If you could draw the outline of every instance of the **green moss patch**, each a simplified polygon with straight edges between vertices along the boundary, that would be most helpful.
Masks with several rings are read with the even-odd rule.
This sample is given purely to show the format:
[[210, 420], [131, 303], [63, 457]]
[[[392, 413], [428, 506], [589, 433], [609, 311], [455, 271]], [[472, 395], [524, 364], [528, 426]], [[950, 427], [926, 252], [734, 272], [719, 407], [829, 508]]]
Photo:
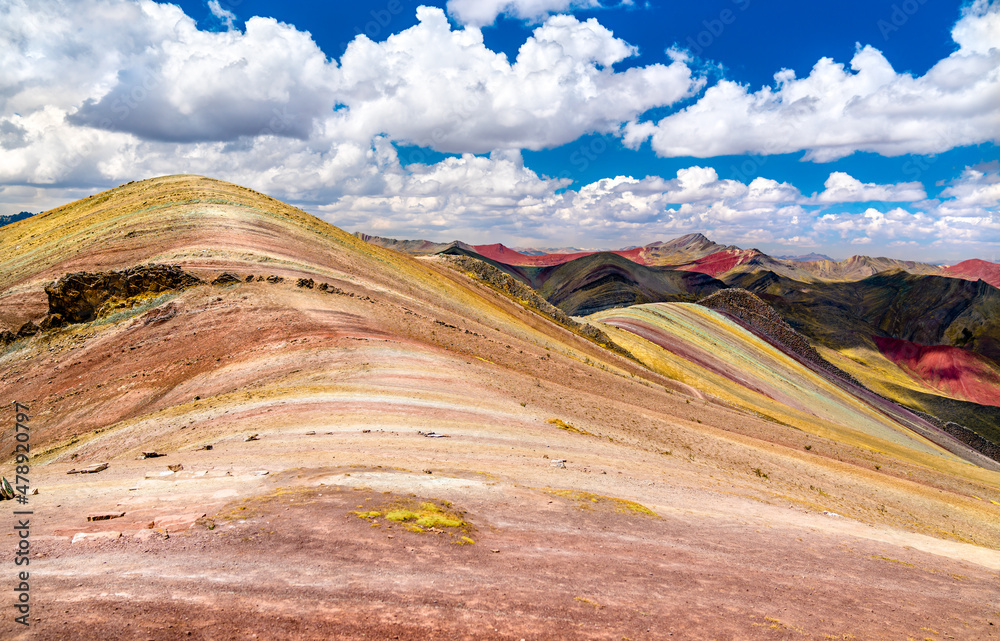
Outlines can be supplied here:
[[557, 418], [549, 418], [546, 422], [554, 425], [560, 429], [573, 433], [585, 435], [591, 435], [590, 433], [567, 423]]
[[653, 518], [660, 518], [655, 512], [639, 503], [630, 500], [605, 496], [583, 491], [571, 490], [545, 489], [545, 492], [551, 495], [560, 497], [574, 502], [578, 508], [587, 510], [602, 509], [624, 514], [633, 513]]
[[[448, 501], [397, 497], [393, 498], [386, 497], [385, 502], [379, 505], [369, 506], [368, 510], [351, 512], [359, 518], [368, 520], [374, 523], [381, 519], [399, 524], [406, 530], [418, 533], [433, 532], [447, 534], [451, 536], [470, 533], [475, 529], [468, 520], [464, 511], [456, 508]], [[459, 541], [462, 545], [464, 539], [469, 537], [462, 536]]]

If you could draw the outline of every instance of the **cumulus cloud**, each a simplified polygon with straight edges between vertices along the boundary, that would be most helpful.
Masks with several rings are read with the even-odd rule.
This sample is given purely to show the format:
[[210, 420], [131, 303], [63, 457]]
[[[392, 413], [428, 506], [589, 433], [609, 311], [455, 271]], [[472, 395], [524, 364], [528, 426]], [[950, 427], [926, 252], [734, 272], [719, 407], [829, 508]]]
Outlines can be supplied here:
[[949, 211], [976, 211], [987, 208], [994, 208], [1000, 205], [1000, 172], [995, 161], [989, 171], [975, 168], [966, 168], [961, 177], [942, 192], [940, 196], [953, 199], [946, 205]]
[[882, 53], [870, 46], [859, 47], [848, 68], [826, 57], [818, 61], [807, 78], [799, 78], [790, 69], [775, 73], [775, 86], [753, 91], [748, 87], [725, 79], [708, 89], [695, 104], [655, 122], [636, 120], [627, 125], [622, 139], [633, 148], [648, 140], [658, 155], [706, 157], [743, 153], [776, 154], [806, 151], [806, 159], [823, 162], [838, 159], [862, 150], [887, 155], [939, 153], [959, 146], [1000, 141], [1000, 4], [978, 0], [967, 8], [951, 34], [960, 48], [920, 77], [897, 73]]
[[478, 27], [492, 24], [498, 16], [505, 15], [522, 20], [538, 22], [553, 13], [563, 13], [578, 9], [589, 9], [602, 6], [598, 0], [448, 0], [447, 11], [460, 23]]
[[528, 242], [557, 240], [561, 242], [618, 246], [644, 238], [650, 241], [696, 231], [723, 236], [731, 242], [757, 242], [781, 237], [793, 228], [805, 228], [810, 218], [798, 203], [803, 197], [792, 185], [759, 177], [749, 184], [720, 179], [713, 168], [691, 167], [679, 170], [675, 178], [620, 176], [602, 179], [573, 190], [563, 190], [568, 181], [542, 179], [524, 166], [519, 154], [494, 154], [487, 158], [468, 155], [428, 166], [407, 166], [405, 171], [393, 170], [387, 193], [343, 197], [321, 208], [327, 218], [336, 224], [375, 232], [391, 230], [398, 234], [439, 239], [443, 233], [479, 243], [502, 236]]
[[438, 8], [420, 7], [416, 13], [420, 23], [378, 44], [361, 35], [352, 42], [342, 58], [338, 100], [345, 108], [337, 111], [329, 126], [337, 136], [363, 138], [383, 133], [398, 141], [454, 153], [487, 153], [495, 149], [544, 149], [568, 143], [587, 133], [616, 131], [620, 124], [656, 106], [670, 105], [695, 93], [704, 81], [694, 77], [681, 56], [668, 65], [656, 64], [615, 72], [611, 66], [635, 54], [636, 50], [593, 19], [582, 22], [571, 16], [552, 16], [521, 46], [514, 62], [484, 46], [482, 33], [473, 27], [453, 31], [444, 13]]
[[846, 173], [842, 172], [833, 172], [825, 182], [825, 190], [817, 195], [814, 200], [819, 203], [841, 203], [875, 201], [898, 202], [912, 202], [926, 199], [926, 193], [921, 183], [917, 182], [904, 183], [889, 185], [882, 185], [871, 183], [863, 183]]
[[138, 138], [178, 142], [236, 139], [241, 136], [274, 135], [308, 138], [316, 121], [326, 116], [334, 102], [335, 67], [307, 34], [269, 18], [252, 18], [246, 22], [246, 31], [208, 32], [200, 30], [174, 6], [143, 2], [141, 18], [147, 28], [133, 48], [121, 50], [115, 81], [100, 98], [89, 98], [67, 116], [70, 123], [135, 134]]
[[[356, 157], [377, 137], [454, 153], [484, 153], [507, 149], [538, 149], [560, 145], [591, 131], [611, 131], [649, 108], [672, 104], [698, 90], [703, 80], [693, 77], [683, 59], [616, 72], [612, 66], [635, 54], [636, 49], [593, 20], [582, 22], [570, 16], [552, 16], [524, 42], [514, 62], [486, 47], [478, 28], [452, 29], [441, 9], [420, 7], [418, 24], [378, 44], [361, 35], [350, 44], [340, 64], [327, 59], [308, 33], [269, 18], [250, 18], [244, 31], [204, 32], [177, 6], [144, 0], [83, 0], [70, 6], [54, 0], [13, 0], [0, 5], [0, 114], [0, 146], [19, 152], [0, 159], [0, 179], [47, 183], [112, 177], [101, 168], [121, 167], [126, 159], [138, 160], [131, 172], [158, 165], [160, 155], [182, 165], [200, 166], [202, 158], [225, 156], [255, 165], [260, 161], [240, 152], [249, 148], [279, 163], [310, 153], [325, 165], [331, 158]], [[260, 149], [284, 149], [275, 156]], [[268, 142], [272, 138], [291, 139], [285, 143]]]

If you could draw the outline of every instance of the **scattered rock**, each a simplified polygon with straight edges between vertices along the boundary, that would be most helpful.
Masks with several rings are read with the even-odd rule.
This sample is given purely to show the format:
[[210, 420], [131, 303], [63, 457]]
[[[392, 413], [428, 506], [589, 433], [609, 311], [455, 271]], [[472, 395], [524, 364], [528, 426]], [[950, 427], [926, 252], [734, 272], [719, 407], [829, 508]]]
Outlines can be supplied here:
[[304, 434], [309, 435], [314, 435], [317, 433], [314, 431], [308, 431]]
[[165, 306], [151, 310], [142, 318], [143, 322], [143, 325], [147, 325], [164, 322], [177, 316], [178, 312], [177, 308], [172, 301]]
[[90, 533], [80, 532], [74, 535], [71, 541], [72, 544], [89, 541], [110, 540], [115, 540], [121, 537], [122, 535], [120, 531], [105, 531]]
[[244, 442], [247, 442], [259, 440], [259, 435], [255, 433], [244, 438]]
[[434, 438], [441, 438], [450, 437], [449, 435], [441, 434], [434, 432], [426, 432], [418, 431], [417, 433], [425, 437]]
[[243, 280], [237, 275], [233, 274], [229, 272], [224, 272], [216, 278], [210, 283], [213, 285], [221, 285], [239, 283]]
[[565, 459], [557, 459], [552, 461], [551, 465], [554, 467], [564, 468], [566, 467], [565, 463], [568, 461]]
[[189, 529], [197, 523], [201, 519], [208, 515], [204, 513], [191, 513], [187, 514], [181, 514], [169, 515], [159, 518], [154, 521], [154, 527], [161, 529], [167, 532], [177, 532]]
[[36, 335], [40, 331], [40, 327], [32, 321], [28, 321], [21, 326], [17, 333], [17, 338], [24, 338]]
[[143, 451], [137, 458], [137, 460], [141, 460], [149, 458], [153, 458], [165, 456], [164, 454], [153, 451]]
[[265, 476], [269, 474], [269, 470], [257, 470], [250, 473], [256, 476]]
[[30, 495], [38, 495], [39, 493], [39, 489], [37, 488], [33, 488], [30, 493]]
[[96, 521], [100, 521], [107, 520], [124, 517], [126, 512], [114, 513], [99, 513], [91, 514], [87, 516], [87, 521], [91, 522]]
[[214, 445], [208, 444], [207, 445], [203, 445], [197, 448], [196, 447], [196, 451], [208, 450], [212, 450]]
[[171, 464], [173, 465], [168, 465], [168, 470], [172, 471], [173, 472], [178, 472], [183, 470], [183, 465], [181, 464]]
[[84, 474], [95, 473], [100, 472], [108, 468], [108, 463], [101, 463], [92, 465], [79, 470], [73, 469], [69, 470], [66, 474]]

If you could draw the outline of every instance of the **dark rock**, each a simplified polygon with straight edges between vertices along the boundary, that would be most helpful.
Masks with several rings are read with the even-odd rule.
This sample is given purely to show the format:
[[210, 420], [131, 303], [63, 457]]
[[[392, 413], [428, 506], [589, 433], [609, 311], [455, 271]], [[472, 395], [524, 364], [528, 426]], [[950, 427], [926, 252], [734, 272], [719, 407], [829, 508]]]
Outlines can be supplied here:
[[28, 321], [22, 325], [17, 334], [17, 338], [23, 338], [33, 336], [41, 331], [38, 325], [31, 321]]
[[267, 283], [268, 282], [274, 284], [282, 283], [285, 279], [282, 277], [277, 276], [273, 275], [271, 275], [266, 278]]
[[313, 288], [315, 283], [313, 279], [299, 278], [296, 283], [297, 287]]
[[49, 315], [59, 314], [67, 323], [79, 323], [93, 320], [106, 302], [113, 299], [123, 300], [143, 294], [184, 289], [202, 283], [201, 279], [175, 266], [149, 264], [116, 271], [91, 273], [85, 272], [70, 273], [44, 288], [49, 300]]
[[67, 324], [61, 314], [56, 313], [47, 315], [40, 324], [40, 330], [45, 331], [57, 328]]
[[143, 318], [143, 324], [147, 325], [164, 322], [177, 316], [178, 312], [176, 307], [173, 302], [171, 302], [165, 306], [151, 310]]
[[317, 286], [320, 291], [327, 291], [329, 286], [328, 284], [324, 282]]
[[219, 276], [210, 283], [213, 285], [223, 285], [228, 284], [239, 283], [243, 280], [238, 276], [228, 272], [225, 272]]
[[15, 334], [8, 330], [0, 330], [0, 345], [7, 345], [15, 341], [17, 337]]
[[251, 282], [254, 280], [254, 276], [255, 275], [251, 274], [246, 277], [245, 282]]

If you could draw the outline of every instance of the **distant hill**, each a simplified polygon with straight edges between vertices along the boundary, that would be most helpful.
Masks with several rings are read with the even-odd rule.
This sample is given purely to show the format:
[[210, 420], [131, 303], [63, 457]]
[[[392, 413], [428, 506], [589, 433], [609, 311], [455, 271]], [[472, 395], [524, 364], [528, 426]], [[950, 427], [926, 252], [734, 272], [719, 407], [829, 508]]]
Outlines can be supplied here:
[[[536, 256], [548, 254], [575, 254], [586, 253], [587, 250], [572, 247], [550, 248], [520, 247], [516, 247], [515, 250], [523, 254], [530, 256]], [[632, 248], [624, 248], [628, 250]]]
[[971, 259], [943, 269], [943, 275], [960, 278], [968, 280], [982, 280], [996, 287], [1000, 288], [1000, 264], [978, 259]]
[[455, 246], [508, 266], [535, 267], [553, 266], [599, 253], [615, 254], [640, 265], [703, 273], [716, 278], [730, 278], [739, 274], [766, 271], [801, 282], [832, 281], [857, 281], [882, 272], [900, 269], [912, 274], [945, 276], [970, 280], [981, 279], [995, 286], [1000, 285], [1000, 265], [977, 259], [969, 260], [950, 267], [915, 261], [857, 255], [838, 261], [819, 253], [797, 256], [771, 256], [754, 248], [744, 249], [734, 245], [722, 245], [699, 233], [688, 234], [668, 241], [657, 241], [644, 246], [605, 251], [585, 250], [569, 247], [553, 249], [541, 248], [514, 249], [499, 243], [474, 245], [458, 241], [443, 243], [424, 240], [399, 240], [355, 232], [357, 237], [380, 246], [415, 255], [442, 253]]
[[425, 255], [442, 253], [450, 247], [455, 246], [471, 249], [471, 246], [456, 240], [449, 243], [441, 243], [424, 240], [401, 240], [365, 234], [361, 232], [354, 232], [356, 237], [366, 242], [412, 255]]
[[598, 253], [605, 253], [616, 254], [639, 264], [645, 264], [641, 259], [642, 247], [630, 250], [616, 250], [605, 252], [586, 251], [575, 253], [562, 253], [530, 255], [519, 252], [498, 243], [499, 244], [479, 245], [473, 246], [474, 250], [485, 257], [512, 265], [531, 266], [548, 266], [562, 264], [580, 258]]
[[769, 272], [757, 272], [724, 279], [727, 284], [752, 291], [772, 305], [794, 327], [816, 341], [832, 347], [849, 347], [870, 342], [870, 336], [878, 335], [930, 345], [942, 344], [965, 348], [1000, 361], [1000, 290], [984, 283], [937, 276], [917, 275], [899, 269], [880, 273], [858, 281], [804, 283]]
[[788, 255], [782, 256], [775, 256], [775, 258], [786, 260], [804, 262], [825, 261], [836, 262], [836, 259], [835, 259], [823, 254], [813, 253], [799, 256], [792, 256]]
[[19, 212], [21, 213], [10, 215], [0, 215], [0, 227], [25, 219], [35, 214], [25, 211]]

